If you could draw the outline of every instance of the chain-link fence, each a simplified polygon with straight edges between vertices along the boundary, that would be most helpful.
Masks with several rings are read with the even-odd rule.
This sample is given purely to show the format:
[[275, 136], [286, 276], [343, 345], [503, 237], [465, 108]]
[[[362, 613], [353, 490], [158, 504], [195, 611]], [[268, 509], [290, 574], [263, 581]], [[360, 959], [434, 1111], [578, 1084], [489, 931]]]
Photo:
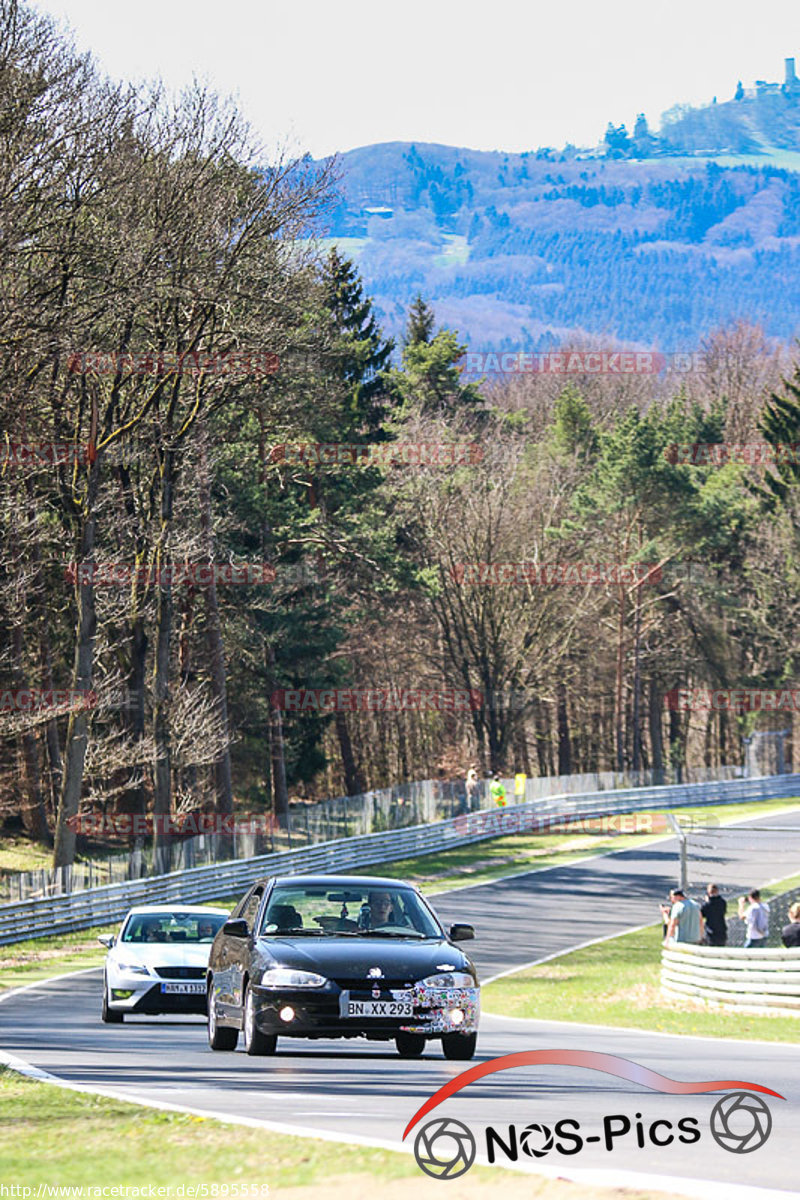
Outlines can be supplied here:
[[[117, 840], [135, 842], [129, 851], [77, 861], [69, 867], [10, 873], [0, 876], [0, 901], [5, 903], [69, 893], [236, 859], [246, 859], [357, 835], [405, 828], [447, 819], [472, 811], [495, 807], [488, 778], [479, 780], [471, 792], [465, 779], [450, 781], [417, 781], [374, 790], [358, 795], [315, 802], [293, 801], [287, 819], [279, 821], [270, 813], [255, 813], [222, 820], [212, 815], [208, 823], [213, 831], [223, 824], [222, 832], [181, 833], [181, 817], [176, 818], [172, 832], [161, 838], [155, 852], [152, 836]], [[502, 780], [508, 802], [543, 800], [556, 795], [571, 795], [631, 788], [730, 780], [742, 776], [741, 767], [732, 766], [717, 768], [685, 768], [679, 773], [665, 771], [607, 772], [548, 777], [516, 777]], [[83, 829], [104, 828], [103, 820], [86, 816]], [[183, 829], [199, 828], [193, 814]]]

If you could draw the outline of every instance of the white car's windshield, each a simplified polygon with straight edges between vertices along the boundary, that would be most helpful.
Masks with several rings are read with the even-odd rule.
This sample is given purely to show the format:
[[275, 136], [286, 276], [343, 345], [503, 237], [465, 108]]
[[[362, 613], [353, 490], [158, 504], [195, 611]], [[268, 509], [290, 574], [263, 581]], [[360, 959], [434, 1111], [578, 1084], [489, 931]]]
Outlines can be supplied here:
[[226, 919], [225, 914], [208, 914], [173, 911], [132, 914], [124, 927], [120, 940], [125, 943], [211, 943], [217, 932]]
[[442, 933], [428, 909], [413, 889], [387, 886], [360, 887], [340, 889], [314, 885], [287, 885], [276, 886], [271, 896], [262, 922], [261, 933], [268, 936], [311, 934], [394, 937], [441, 937]]

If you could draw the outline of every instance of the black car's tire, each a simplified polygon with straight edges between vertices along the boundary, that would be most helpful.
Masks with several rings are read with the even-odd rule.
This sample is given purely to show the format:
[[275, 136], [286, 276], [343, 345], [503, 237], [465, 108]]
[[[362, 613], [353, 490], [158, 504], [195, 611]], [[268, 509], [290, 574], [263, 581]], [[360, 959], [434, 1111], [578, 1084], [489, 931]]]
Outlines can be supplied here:
[[395, 1038], [395, 1042], [398, 1054], [403, 1058], [416, 1058], [423, 1054], [425, 1043], [425, 1038], [421, 1035], [410, 1033], [398, 1033]]
[[467, 1034], [454, 1033], [442, 1036], [442, 1045], [445, 1058], [451, 1060], [464, 1061], [472, 1059], [475, 1053], [477, 1037], [477, 1033]]
[[103, 996], [101, 1016], [103, 1023], [112, 1024], [120, 1024], [124, 1022], [124, 1013], [110, 1008], [108, 1002], [108, 990], [107, 981], [104, 975], [103, 984]]
[[276, 1049], [277, 1035], [268, 1035], [259, 1030], [256, 1024], [253, 996], [252, 990], [248, 986], [244, 997], [243, 1028], [245, 1048], [246, 1053], [251, 1056], [258, 1056], [273, 1055]]
[[213, 987], [209, 987], [207, 995], [208, 1029], [208, 1038], [210, 1049], [217, 1051], [234, 1051], [238, 1042], [238, 1030], [219, 1026], [217, 1019], [216, 1006], [213, 993]]

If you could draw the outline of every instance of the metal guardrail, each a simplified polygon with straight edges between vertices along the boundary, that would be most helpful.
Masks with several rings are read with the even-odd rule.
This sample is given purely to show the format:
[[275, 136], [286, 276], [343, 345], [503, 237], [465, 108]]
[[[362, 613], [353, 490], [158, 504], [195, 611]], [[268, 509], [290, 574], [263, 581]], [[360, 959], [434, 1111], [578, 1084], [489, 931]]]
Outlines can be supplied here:
[[496, 810], [468, 813], [432, 824], [332, 840], [299, 849], [226, 862], [45, 899], [31, 900], [0, 906], [0, 944], [114, 923], [122, 919], [131, 906], [148, 903], [204, 901], [242, 892], [255, 880], [269, 874], [338, 873], [444, 849], [550, 824], [556, 818], [593, 818], [663, 807], [689, 807], [800, 795], [800, 774], [770, 777], [554, 796]]
[[720, 948], [702, 945], [674, 944], [662, 949], [661, 990], [667, 997], [699, 999], [714, 1007], [733, 1008], [741, 1011], [800, 1017], [800, 949], [769, 949]]
[[[136, 839], [135, 847], [103, 857], [78, 860], [67, 866], [0, 874], [0, 904], [26, 901], [229, 861], [280, 852], [347, 837], [436, 823], [474, 809], [492, 806], [488, 779], [479, 780], [476, 793], [467, 795], [466, 779], [411, 781], [357, 795], [313, 802], [290, 802], [288, 821], [281, 827], [269, 813], [231, 816], [229, 831], [190, 833], [197, 825], [197, 814], [176, 815], [175, 827], [187, 831], [164, 839], [160, 847], [161, 865], [156, 866], [150, 833]], [[741, 767], [731, 766], [682, 768], [678, 780], [667, 778], [676, 771], [650, 770], [527, 777], [519, 802], [573, 794], [659, 786], [673, 782], [692, 783], [743, 777]], [[110, 822], [121, 838], [135, 834], [133, 815], [117, 814]], [[83, 833], [102, 832], [105, 816], [82, 814]], [[515, 791], [516, 781], [505, 780], [508, 791]]]

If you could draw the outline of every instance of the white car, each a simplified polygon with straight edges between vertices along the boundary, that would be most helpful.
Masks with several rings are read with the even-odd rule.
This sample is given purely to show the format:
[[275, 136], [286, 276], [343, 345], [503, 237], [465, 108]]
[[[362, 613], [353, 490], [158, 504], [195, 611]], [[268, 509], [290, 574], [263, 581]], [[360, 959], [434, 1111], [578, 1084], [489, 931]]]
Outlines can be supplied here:
[[122, 1023], [125, 1014], [206, 1013], [206, 976], [210, 950], [215, 936], [228, 917], [227, 911], [218, 908], [184, 905], [168, 906], [157, 905], [132, 908], [126, 917], [118, 935], [101, 935], [98, 940], [108, 948], [103, 981], [102, 1021], [106, 1023]]

